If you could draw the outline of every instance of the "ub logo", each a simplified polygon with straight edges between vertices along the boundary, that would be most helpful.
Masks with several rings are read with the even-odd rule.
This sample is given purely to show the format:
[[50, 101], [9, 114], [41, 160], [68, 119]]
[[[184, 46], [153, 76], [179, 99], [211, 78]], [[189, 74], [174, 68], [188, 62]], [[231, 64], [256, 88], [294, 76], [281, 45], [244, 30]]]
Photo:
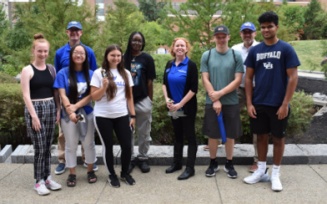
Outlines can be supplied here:
[[263, 64], [266, 69], [273, 69], [273, 64], [270, 62], [266, 63]]

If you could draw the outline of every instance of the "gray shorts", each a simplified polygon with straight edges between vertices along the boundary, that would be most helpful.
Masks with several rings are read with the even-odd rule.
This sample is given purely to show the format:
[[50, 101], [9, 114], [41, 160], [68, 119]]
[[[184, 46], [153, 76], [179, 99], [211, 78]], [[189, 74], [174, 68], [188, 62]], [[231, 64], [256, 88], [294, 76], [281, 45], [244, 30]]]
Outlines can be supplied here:
[[[226, 133], [227, 138], [234, 139], [242, 135], [241, 127], [240, 114], [239, 106], [238, 104], [236, 105], [222, 105], [223, 120], [224, 122]], [[217, 139], [221, 138], [221, 136], [218, 125], [217, 116], [216, 112], [213, 109], [212, 104], [206, 104], [205, 106], [205, 110], [203, 128], [203, 134], [208, 137], [213, 139]]]

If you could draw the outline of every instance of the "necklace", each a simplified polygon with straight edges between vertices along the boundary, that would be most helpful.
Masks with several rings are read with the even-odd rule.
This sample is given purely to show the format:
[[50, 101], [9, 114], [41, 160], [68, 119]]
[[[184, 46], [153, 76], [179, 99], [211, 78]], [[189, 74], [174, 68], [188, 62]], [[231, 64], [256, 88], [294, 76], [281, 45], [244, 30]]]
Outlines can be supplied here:
[[132, 59], [133, 63], [135, 61], [136, 57], [140, 56], [142, 53], [141, 51], [139, 54], [138, 52], [138, 54], [134, 56], [133, 54], [132, 56], [133, 58]]

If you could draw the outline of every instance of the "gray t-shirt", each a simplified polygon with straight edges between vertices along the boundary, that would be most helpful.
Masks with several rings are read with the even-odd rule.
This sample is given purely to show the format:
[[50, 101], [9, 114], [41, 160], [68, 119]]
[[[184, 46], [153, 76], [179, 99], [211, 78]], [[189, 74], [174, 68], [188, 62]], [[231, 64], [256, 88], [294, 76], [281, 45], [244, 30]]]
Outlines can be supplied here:
[[[221, 53], [217, 52], [216, 48], [212, 48], [208, 64], [207, 63], [209, 51], [204, 52], [201, 59], [201, 67], [200, 72], [208, 72], [210, 81], [215, 91], [217, 91], [222, 89], [232, 82], [235, 78], [235, 73], [244, 73], [243, 66], [243, 62], [241, 54], [237, 51], [234, 51], [235, 55], [235, 61], [234, 58], [232, 49], [230, 49], [225, 53]], [[234, 105], [238, 104], [238, 98], [236, 90], [235, 90], [221, 97], [220, 102], [224, 105]], [[212, 102], [206, 92], [206, 104], [212, 104]], [[235, 62], [236, 59], [236, 64]]]

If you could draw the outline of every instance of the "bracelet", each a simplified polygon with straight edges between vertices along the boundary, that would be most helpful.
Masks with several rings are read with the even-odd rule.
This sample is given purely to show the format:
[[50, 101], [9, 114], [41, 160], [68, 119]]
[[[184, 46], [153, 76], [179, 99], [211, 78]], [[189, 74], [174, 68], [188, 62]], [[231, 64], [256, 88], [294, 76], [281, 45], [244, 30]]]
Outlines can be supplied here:
[[130, 115], [130, 118], [136, 118], [136, 115]]

